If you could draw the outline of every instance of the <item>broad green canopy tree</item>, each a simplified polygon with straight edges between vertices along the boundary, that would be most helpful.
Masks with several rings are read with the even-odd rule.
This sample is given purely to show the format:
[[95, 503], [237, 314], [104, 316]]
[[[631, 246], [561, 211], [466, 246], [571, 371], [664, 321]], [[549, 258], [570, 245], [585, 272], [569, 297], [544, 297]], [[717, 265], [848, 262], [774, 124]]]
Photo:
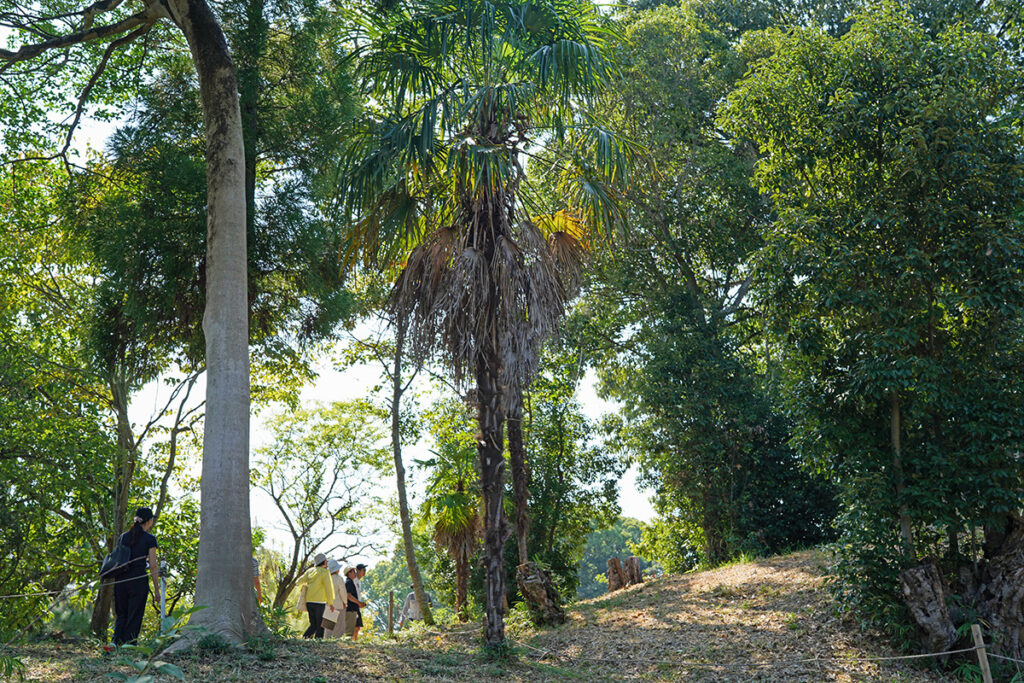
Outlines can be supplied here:
[[[366, 46], [359, 68], [375, 106], [354, 136], [342, 167], [343, 213], [356, 219], [351, 245], [369, 260], [394, 262], [408, 256], [395, 289], [395, 306], [410, 322], [410, 343], [417, 356], [439, 355], [458, 382], [473, 378], [480, 436], [478, 446], [485, 511], [487, 644], [503, 643], [505, 521], [503, 511], [505, 386], [525, 382], [535, 372], [540, 343], [554, 330], [580, 264], [583, 230], [608, 230], [618, 220], [613, 185], [625, 180], [627, 145], [588, 116], [590, 100], [612, 74], [601, 47], [606, 33], [593, 5], [583, 1], [491, 2], [416, 0], [364, 18]], [[549, 141], [563, 151], [541, 182], [559, 184], [561, 204], [539, 204], [539, 193], [525, 181], [524, 164], [537, 145]]]
[[[842, 485], [846, 507], [841, 575], [852, 598], [893, 622], [901, 601], [900, 582], [922, 557], [944, 557], [951, 589], [966, 605], [986, 616], [1001, 651], [1021, 657], [1020, 596], [1006, 582], [1020, 569], [1022, 464], [1019, 455], [1023, 429], [1024, 236], [1021, 219], [1024, 191], [1019, 100], [1021, 73], [993, 36], [958, 24], [933, 33], [890, 3], [856, 16], [849, 31], [839, 40], [816, 30], [768, 31], [746, 45], [757, 61], [731, 97], [721, 124], [758, 147], [757, 185], [770, 196], [777, 211], [762, 259], [771, 332], [782, 349], [788, 405], [797, 425], [797, 445]], [[953, 624], [924, 623], [929, 647], [940, 648], [953, 639]], [[973, 540], [977, 529], [984, 530], [985, 557]]]
[[[63, 2], [7, 2], [0, 10], [0, 26], [11, 31], [7, 42], [17, 47], [0, 50], [0, 74], [4, 75], [0, 114], [22, 136], [9, 138], [17, 152], [30, 143], [49, 143], [30, 134], [47, 127], [49, 111], [71, 111], [72, 129], [108, 66], [125, 66], [118, 51], [137, 40], [137, 47], [160, 34], [152, 29], [171, 23], [187, 40], [199, 80], [206, 136], [208, 263], [204, 317], [207, 400], [202, 485], [204, 489], [196, 602], [210, 607], [196, 615], [194, 622], [239, 640], [259, 629], [255, 600], [243, 568], [252, 556], [248, 488], [249, 388], [246, 250], [245, 159], [235, 71], [220, 24], [205, 0], [102, 0], [76, 9]], [[240, 571], [224, 571], [224, 567], [238, 567]]]
[[390, 466], [387, 449], [381, 447], [388, 415], [364, 400], [326, 404], [314, 404], [276, 414], [269, 422], [274, 441], [254, 452], [253, 485], [269, 495], [284, 521], [292, 540], [278, 576], [272, 606], [281, 608], [305, 571], [312, 567], [315, 553], [322, 552], [344, 563], [368, 550], [373, 530], [366, 525], [371, 513], [380, 503], [372, 490], [375, 473], [386, 473]]
[[787, 426], [772, 401], [760, 313], [754, 296], [757, 280], [754, 264], [771, 211], [767, 201], [751, 184], [755, 155], [751, 144], [732, 145], [715, 123], [716, 110], [747, 67], [738, 45], [746, 31], [762, 28], [771, 18], [764, 2], [726, 9], [715, 0], [687, 0], [677, 6], [623, 13], [619, 26], [623, 39], [615, 51], [623, 76], [606, 94], [604, 107], [621, 119], [620, 127], [646, 148], [657, 171], [626, 194], [631, 229], [621, 248], [603, 260], [588, 286], [587, 303], [576, 310], [586, 320], [600, 359], [595, 363], [603, 391], [622, 402], [620, 438], [613, 443], [636, 459], [647, 484], [655, 490], [660, 519], [645, 529], [646, 547], [659, 549], [658, 562], [672, 571], [688, 570], [695, 560], [714, 566], [743, 551], [768, 552], [824, 540], [834, 509], [820, 485], [801, 472], [795, 454], [784, 446]]

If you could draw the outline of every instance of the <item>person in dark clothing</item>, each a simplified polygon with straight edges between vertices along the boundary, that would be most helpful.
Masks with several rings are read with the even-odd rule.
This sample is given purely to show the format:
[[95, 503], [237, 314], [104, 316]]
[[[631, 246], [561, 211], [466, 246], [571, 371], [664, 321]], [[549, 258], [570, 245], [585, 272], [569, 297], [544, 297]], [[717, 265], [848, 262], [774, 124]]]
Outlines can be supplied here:
[[354, 642], [358, 637], [359, 628], [362, 626], [361, 609], [366, 604], [357, 597], [358, 591], [355, 579], [357, 575], [356, 569], [350, 567], [346, 569], [344, 573], [346, 577], [345, 586], [347, 597], [345, 629], [345, 634], [350, 636]]
[[114, 603], [116, 615], [113, 639], [114, 645], [119, 646], [127, 643], [134, 644], [138, 637], [140, 631], [149, 590], [149, 586], [146, 579], [147, 561], [156, 600], [160, 599], [159, 566], [156, 556], [157, 542], [154, 536], [149, 532], [155, 521], [152, 511], [147, 507], [140, 507], [136, 511], [132, 527], [119, 537], [118, 543], [130, 547], [130, 561], [124, 572], [117, 576], [114, 586]]

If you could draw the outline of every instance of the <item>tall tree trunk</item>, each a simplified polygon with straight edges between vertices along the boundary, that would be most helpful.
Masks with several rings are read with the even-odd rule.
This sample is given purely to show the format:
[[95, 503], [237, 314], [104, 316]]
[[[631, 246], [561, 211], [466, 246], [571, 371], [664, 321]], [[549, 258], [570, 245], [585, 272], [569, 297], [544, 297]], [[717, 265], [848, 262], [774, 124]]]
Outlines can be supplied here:
[[890, 394], [890, 424], [893, 472], [897, 498], [899, 502], [898, 512], [902, 547], [905, 562], [908, 566], [914, 562], [915, 553], [910, 518], [907, 505], [903, 499], [905, 487], [901, 446], [901, 409], [898, 395], [895, 391]]
[[529, 562], [527, 545], [528, 523], [527, 513], [529, 472], [526, 462], [522, 428], [522, 386], [516, 382], [511, 389], [511, 395], [509, 399], [507, 427], [514, 496], [516, 507], [515, 531], [518, 547], [520, 565]]
[[269, 23], [264, 15], [266, 0], [248, 0], [240, 10], [243, 15], [239, 25], [243, 27], [233, 39], [238, 78], [239, 96], [245, 163], [244, 181], [245, 185], [246, 229], [248, 245], [253, 245], [255, 237], [255, 195], [257, 156], [257, 142], [261, 134], [259, 119], [259, 98], [261, 90], [260, 68], [259, 63], [267, 48]]
[[468, 607], [467, 603], [468, 591], [468, 557], [459, 557], [456, 561], [456, 611], [460, 622], [466, 622], [468, 619]]
[[[503, 549], [506, 538], [506, 524], [503, 509], [505, 462], [503, 436], [504, 408], [501, 381], [501, 364], [494, 350], [486, 350], [479, 353], [476, 370], [478, 409], [478, 452], [484, 507], [484, 528], [486, 611], [485, 643], [493, 648], [504, 643], [503, 609], [505, 594], [505, 579]], [[493, 314], [488, 319], [495, 320], [494, 310], [496, 297], [494, 292], [489, 308]]]
[[401, 449], [400, 422], [401, 399], [404, 392], [402, 377], [402, 366], [406, 328], [405, 319], [399, 314], [396, 324], [396, 332], [392, 379], [393, 383], [393, 391], [391, 407], [392, 442], [401, 522], [405, 555], [415, 595], [422, 612], [423, 621], [430, 626], [434, 624], [431, 610], [415, 555], [407, 497], [404, 466]]
[[206, 0], [165, 0], [166, 8], [187, 39], [198, 76], [206, 134], [207, 215], [208, 222], [206, 306], [203, 323], [206, 346], [207, 387], [201, 489], [201, 519], [195, 604], [203, 606], [191, 622], [240, 643], [261, 629], [250, 571], [252, 553], [249, 496], [249, 381], [246, 225], [245, 160], [236, 74], [223, 33]]
[[[116, 369], [111, 375], [108, 385], [111, 395], [111, 405], [115, 415], [118, 447], [118, 457], [114, 473], [114, 492], [113, 511], [106, 548], [108, 552], [113, 550], [127, 516], [127, 510], [130, 497], [130, 488], [138, 456], [138, 448], [134, 438], [128, 412], [128, 404], [129, 398], [127, 385]], [[107, 642], [110, 612], [113, 601], [113, 586], [109, 583], [105, 582], [100, 585], [90, 621], [90, 631], [103, 642]]]

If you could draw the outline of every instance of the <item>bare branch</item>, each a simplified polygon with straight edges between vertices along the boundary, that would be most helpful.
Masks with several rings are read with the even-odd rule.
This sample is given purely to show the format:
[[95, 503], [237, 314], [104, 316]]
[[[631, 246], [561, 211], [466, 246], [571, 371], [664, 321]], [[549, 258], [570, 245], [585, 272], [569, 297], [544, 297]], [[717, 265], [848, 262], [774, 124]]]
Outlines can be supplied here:
[[87, 98], [101, 75], [104, 71], [109, 60], [117, 48], [132, 41], [150, 30], [152, 23], [147, 23], [131, 33], [109, 43], [99, 63], [94, 70], [92, 75], [80, 95], [77, 103], [72, 122], [67, 132], [64, 146], [59, 155], [66, 160], [66, 156], [71, 144], [74, 133], [81, 118]]
[[203, 370], [199, 370], [185, 377], [174, 389], [168, 399], [163, 408], [156, 412], [136, 438], [137, 442], [142, 442], [146, 437], [148, 433], [163, 417], [170, 409], [172, 403], [176, 401], [181, 391], [185, 390], [186, 394], [182, 400], [178, 410], [178, 419], [175, 424], [179, 424], [181, 419], [194, 411], [196, 408], [190, 409], [183, 417], [182, 411], [194, 384], [199, 376], [202, 374]]
[[[191, 425], [182, 429], [181, 425], [183, 420], [197, 408], [194, 408], [187, 413], [183, 412], [199, 373], [194, 373], [187, 379], [187, 388], [180, 402], [174, 424], [171, 430], [168, 460], [166, 468], [161, 482], [159, 498], [154, 516], [158, 519], [165, 503], [169, 480], [173, 472], [176, 457], [177, 445], [177, 437], [180, 432], [187, 430]], [[181, 389], [184, 383], [176, 387], [175, 394]]]

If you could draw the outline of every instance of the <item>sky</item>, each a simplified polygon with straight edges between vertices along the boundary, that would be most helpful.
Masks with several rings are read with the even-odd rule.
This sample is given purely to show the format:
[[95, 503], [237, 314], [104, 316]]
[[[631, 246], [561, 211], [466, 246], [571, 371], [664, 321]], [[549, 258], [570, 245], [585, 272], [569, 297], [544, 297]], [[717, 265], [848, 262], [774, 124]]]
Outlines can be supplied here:
[[[372, 386], [380, 382], [379, 367], [367, 364], [353, 366], [343, 371], [337, 371], [329, 360], [324, 359], [315, 366], [319, 377], [301, 391], [301, 401], [305, 403], [317, 401], [324, 403], [372, 397]], [[261, 491], [253, 488], [250, 501], [253, 526], [262, 527], [266, 532], [266, 545], [279, 550], [290, 548], [291, 538], [283, 524], [283, 520], [269, 497]], [[619, 503], [624, 515], [649, 522], [655, 515], [648, 492], [637, 488], [637, 470], [632, 466], [619, 481]], [[167, 400], [171, 389], [154, 381], [139, 391], [132, 402], [130, 416], [137, 428], [146, 423]], [[403, 459], [408, 471], [408, 488], [412, 507], [422, 500], [425, 473], [413, 465], [414, 460], [428, 457], [429, 443], [423, 440], [416, 444], [403, 446]], [[603, 414], [617, 411], [616, 404], [601, 399], [596, 392], [594, 371], [588, 371], [582, 379], [578, 399], [587, 417], [596, 420]], [[265, 409], [251, 418], [250, 453], [270, 442], [271, 436], [265, 426], [266, 421], [279, 407]], [[380, 537], [383, 552], [345, 559], [367, 561], [371, 564], [389, 552], [395, 539]], [[389, 497], [394, 495], [396, 488], [393, 478], [380, 482], [379, 492]], [[206, 389], [201, 378], [192, 393], [196, 400], [201, 400]], [[194, 463], [194, 474], [199, 474], [199, 463]]]
[[[303, 390], [301, 397], [303, 401], [344, 401], [369, 396], [371, 387], [379, 381], [379, 367], [368, 365], [354, 366], [343, 372], [336, 370], [329, 361], [323, 361], [317, 365], [318, 379]], [[283, 526], [283, 521], [269, 497], [261, 491], [253, 490], [251, 501], [252, 523], [266, 529], [268, 545], [283, 549], [291, 539]], [[649, 500], [650, 492], [638, 489], [637, 471], [634, 465], [619, 480], [619, 503], [624, 515], [649, 522], [656, 515]], [[138, 427], [147, 423], [169, 395], [169, 389], [155, 381], [143, 388], [133, 400], [130, 415]], [[108, 136], [113, 132], [116, 122], [95, 121], [85, 117], [76, 133], [73, 148], [81, 154], [88, 148], [102, 149]], [[618, 406], [600, 398], [596, 391], [596, 376], [589, 370], [582, 379], [578, 398], [587, 417], [596, 420], [603, 414], [616, 412]], [[429, 444], [422, 442], [404, 448], [404, 458], [409, 474], [409, 493], [413, 506], [421, 499], [424, 474], [409, 466], [415, 458], [427, 458]], [[265, 419], [272, 413], [272, 409], [251, 417], [250, 453], [269, 442], [270, 437], [264, 426]], [[194, 389], [193, 396], [200, 400], [206, 391], [202, 377]], [[387, 495], [394, 495], [395, 481], [382, 482], [382, 490]], [[369, 556], [358, 559], [374, 561], [377, 557]]]

